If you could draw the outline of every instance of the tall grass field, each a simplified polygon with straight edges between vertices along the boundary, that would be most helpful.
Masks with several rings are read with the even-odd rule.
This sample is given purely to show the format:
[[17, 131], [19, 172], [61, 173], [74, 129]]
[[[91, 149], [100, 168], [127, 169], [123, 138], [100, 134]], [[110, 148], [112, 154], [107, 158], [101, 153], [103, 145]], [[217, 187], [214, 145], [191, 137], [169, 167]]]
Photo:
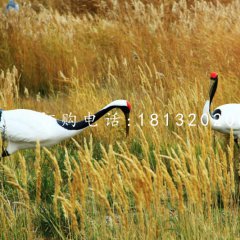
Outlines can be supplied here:
[[[93, 114], [112, 101], [118, 99], [127, 99], [132, 105], [130, 117], [130, 135], [126, 138], [124, 117], [120, 111], [113, 111], [98, 121], [96, 127], [90, 127], [76, 137], [51, 148], [41, 148], [38, 142], [34, 150], [23, 150], [0, 160], [0, 240], [44, 239], [130, 239], [188, 239], [240, 239], [240, 151], [234, 143], [233, 135], [226, 136], [216, 132], [202, 122], [202, 110], [205, 102], [209, 97], [209, 72], [216, 71], [219, 75], [219, 85], [213, 102], [214, 106], [233, 102], [240, 103], [240, 2], [236, 0], [215, 1], [161, 0], [88, 0], [57, 1], [53, 0], [19, 1], [20, 11], [5, 12], [6, 0], [0, 0], [0, 108], [5, 109], [31, 109], [51, 115], [59, 119], [71, 114], [79, 121], [89, 114]], [[118, 127], [106, 123], [112, 116], [118, 116]], [[0, 142], [0, 147], [5, 146], [7, 142]]]

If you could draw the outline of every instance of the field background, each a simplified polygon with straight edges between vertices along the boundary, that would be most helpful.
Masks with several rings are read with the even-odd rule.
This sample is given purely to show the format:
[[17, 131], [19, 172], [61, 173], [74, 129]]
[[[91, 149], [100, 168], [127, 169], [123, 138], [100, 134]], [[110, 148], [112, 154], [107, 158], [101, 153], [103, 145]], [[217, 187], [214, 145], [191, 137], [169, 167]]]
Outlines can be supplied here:
[[[240, 1], [129, 1], [119, 0], [100, 1], [75, 0], [67, 1], [48, 0], [27, 2], [19, 1], [20, 11], [6, 14], [3, 9], [7, 1], [0, 0], [2, 8], [0, 15], [0, 101], [2, 109], [27, 108], [45, 112], [61, 119], [63, 114], [73, 113], [81, 121], [89, 112], [93, 113], [115, 99], [127, 99], [132, 103], [130, 137], [125, 137], [124, 121], [119, 128], [106, 127], [104, 119], [99, 120], [98, 127], [87, 129], [79, 136], [50, 149], [41, 149], [22, 151], [1, 161], [0, 222], [0, 239], [240, 239], [239, 186], [239, 153], [233, 143], [233, 139], [213, 132], [207, 127], [202, 126], [200, 120], [204, 103], [208, 97], [209, 73], [216, 70], [219, 74], [219, 84], [213, 106], [233, 102], [240, 102], [239, 88], [240, 70], [239, 66], [240, 52]], [[154, 113], [158, 114], [158, 127], [151, 126], [149, 116]], [[176, 124], [178, 112], [184, 114], [184, 125], [180, 128]], [[197, 114], [196, 126], [190, 128], [191, 113]], [[169, 126], [165, 125], [164, 115], [169, 113]], [[144, 124], [142, 127], [139, 116], [144, 113]]]

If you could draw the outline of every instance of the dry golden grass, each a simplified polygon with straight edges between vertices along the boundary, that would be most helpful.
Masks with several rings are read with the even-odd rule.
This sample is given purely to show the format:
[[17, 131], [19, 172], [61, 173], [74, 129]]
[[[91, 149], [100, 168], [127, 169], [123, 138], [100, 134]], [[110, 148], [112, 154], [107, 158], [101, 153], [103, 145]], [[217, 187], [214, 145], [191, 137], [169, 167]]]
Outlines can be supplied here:
[[[208, 93], [208, 73], [213, 70], [219, 72], [220, 81], [214, 105], [230, 102], [240, 102], [238, 91], [240, 73], [238, 64], [240, 49], [238, 42], [240, 21], [239, 14], [240, 5], [238, 1], [230, 1], [223, 4], [203, 1], [182, 1], [163, 2], [109, 1], [106, 12], [102, 12], [103, 6], [91, 11], [96, 12], [94, 16], [82, 10], [78, 18], [70, 14], [61, 15], [53, 10], [44, 8], [37, 12], [27, 5], [17, 14], [12, 13], [0, 16], [0, 65], [3, 70], [0, 76], [0, 103], [4, 109], [29, 108], [55, 115], [60, 119], [63, 113], [73, 113], [80, 121], [89, 111], [93, 113], [114, 99], [127, 98], [132, 104], [130, 138], [124, 139], [124, 122], [117, 128], [108, 128], [103, 119], [98, 122], [98, 127], [90, 128], [74, 140], [52, 149], [41, 150], [37, 144], [36, 152], [28, 151], [7, 158], [1, 165], [1, 177], [4, 172], [4, 185], [0, 193], [0, 230], [2, 239], [40, 239], [44, 238], [65, 239], [204, 239], [236, 239], [240, 236], [239, 219], [239, 157], [234, 146], [233, 138], [227, 139], [202, 126], [200, 121], [203, 105]], [[176, 126], [178, 112], [184, 114], [184, 124], [180, 127]], [[158, 125], [154, 128], [150, 123], [152, 113], [158, 114]], [[190, 128], [191, 112], [196, 114], [195, 126]], [[56, 1], [46, 1], [47, 6], [56, 7]], [[143, 112], [144, 120], [142, 127], [140, 116]], [[169, 112], [169, 127], [165, 122]], [[74, 5], [67, 5], [67, 9], [72, 9]], [[95, 1], [89, 8], [95, 8]]]

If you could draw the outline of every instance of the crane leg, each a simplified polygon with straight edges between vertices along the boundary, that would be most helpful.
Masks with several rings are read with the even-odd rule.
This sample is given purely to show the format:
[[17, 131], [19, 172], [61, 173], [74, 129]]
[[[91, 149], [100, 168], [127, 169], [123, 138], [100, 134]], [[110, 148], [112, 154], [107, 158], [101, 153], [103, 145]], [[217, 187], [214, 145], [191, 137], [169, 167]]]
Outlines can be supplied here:
[[240, 195], [240, 177], [238, 173], [238, 167], [240, 163], [240, 151], [239, 153], [240, 148], [238, 142], [238, 138], [235, 138], [234, 141], [236, 144], [238, 148], [238, 157], [235, 159], [234, 164], [235, 179], [235, 183], [237, 187], [236, 190], [236, 198], [239, 199]]
[[235, 138], [234, 141], [238, 148], [239, 150], [240, 147], [238, 143], [238, 138]]
[[4, 166], [3, 168], [4, 160], [3, 154], [4, 150], [4, 148], [2, 145], [2, 156], [0, 156], [1, 157], [2, 171], [2, 175], [1, 188], [3, 194], [4, 188]]

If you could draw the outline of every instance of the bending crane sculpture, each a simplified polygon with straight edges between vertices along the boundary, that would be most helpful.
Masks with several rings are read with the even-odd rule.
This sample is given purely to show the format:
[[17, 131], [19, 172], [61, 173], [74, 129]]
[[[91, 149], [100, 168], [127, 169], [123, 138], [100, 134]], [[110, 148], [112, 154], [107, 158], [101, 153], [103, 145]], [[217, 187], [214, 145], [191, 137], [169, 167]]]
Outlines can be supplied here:
[[[56, 119], [51, 116], [38, 112], [30, 110], [22, 109], [18, 109], [14, 110], [4, 110], [0, 111], [0, 129], [2, 130], [2, 134], [3, 140], [8, 141], [8, 145], [3, 151], [2, 156], [4, 157], [9, 155], [21, 149], [35, 148], [36, 142], [39, 141], [41, 146], [46, 146], [46, 147], [54, 145], [64, 140], [72, 137], [80, 133], [90, 125], [88, 121], [84, 120], [76, 123], [77, 124], [64, 124], [64, 122]], [[126, 126], [126, 132], [128, 135], [129, 129], [129, 115], [131, 108], [131, 106], [129, 102], [125, 100], [117, 100], [112, 102], [93, 115], [95, 119], [92, 119], [91, 124], [95, 122], [103, 116], [112, 109], [117, 108], [121, 109], [125, 116]]]

